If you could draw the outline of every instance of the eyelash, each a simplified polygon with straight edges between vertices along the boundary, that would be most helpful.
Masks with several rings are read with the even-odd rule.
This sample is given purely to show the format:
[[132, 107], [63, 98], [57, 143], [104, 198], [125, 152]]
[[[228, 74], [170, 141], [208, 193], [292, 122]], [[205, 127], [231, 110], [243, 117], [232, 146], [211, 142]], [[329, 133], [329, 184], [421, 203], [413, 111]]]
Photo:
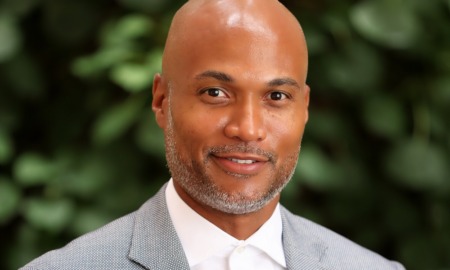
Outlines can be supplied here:
[[[224, 98], [228, 97], [228, 95], [225, 90], [222, 89], [217, 87], [209, 87], [211, 88], [206, 88], [201, 90], [199, 93], [201, 95], [207, 94], [209, 97], [214, 98]], [[288, 93], [281, 91], [277, 90], [273, 90], [268, 93], [265, 97], [267, 100], [275, 102], [280, 102], [284, 100], [292, 99], [292, 96]], [[219, 91], [222, 93], [222, 97], [219, 92], [217, 96], [211, 95], [210, 96], [210, 91]], [[279, 94], [283, 96], [279, 99], [272, 99], [271, 96], [275, 94]]]

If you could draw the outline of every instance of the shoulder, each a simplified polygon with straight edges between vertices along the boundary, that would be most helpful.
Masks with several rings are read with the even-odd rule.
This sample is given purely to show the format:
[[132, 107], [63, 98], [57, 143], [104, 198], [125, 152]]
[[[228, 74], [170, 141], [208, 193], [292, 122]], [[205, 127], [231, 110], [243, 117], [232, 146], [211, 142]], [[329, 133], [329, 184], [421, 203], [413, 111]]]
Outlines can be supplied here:
[[169, 223], [165, 208], [166, 208], [164, 195], [165, 185], [157, 193], [146, 202], [136, 211], [120, 218], [94, 231], [84, 235], [74, 240], [61, 249], [51, 251], [34, 260], [19, 270], [57, 270], [108, 269], [142, 269], [139, 263], [134, 260], [132, 252], [134, 246], [143, 246], [145, 250], [153, 245], [148, 240], [149, 232], [158, 236], [153, 239], [158, 238], [162, 227]]
[[283, 228], [284, 240], [288, 245], [295, 246], [295, 250], [302, 250], [309, 253], [316, 258], [318, 262], [324, 269], [343, 270], [357, 270], [361, 269], [374, 270], [386, 270], [395, 269], [400, 270], [405, 268], [397, 262], [390, 261], [378, 254], [363, 247], [340, 235], [320, 225], [299, 216], [293, 214], [283, 207], [281, 208], [283, 223]]
[[[133, 269], [123, 264], [130, 264], [127, 258], [128, 250], [130, 245], [132, 230], [136, 213], [131, 213], [108, 224], [94, 231], [84, 235], [74, 240], [62, 248], [56, 250], [50, 251], [26, 265], [20, 270], [49, 269], [127, 269]], [[111, 267], [113, 265], [116, 267]]]

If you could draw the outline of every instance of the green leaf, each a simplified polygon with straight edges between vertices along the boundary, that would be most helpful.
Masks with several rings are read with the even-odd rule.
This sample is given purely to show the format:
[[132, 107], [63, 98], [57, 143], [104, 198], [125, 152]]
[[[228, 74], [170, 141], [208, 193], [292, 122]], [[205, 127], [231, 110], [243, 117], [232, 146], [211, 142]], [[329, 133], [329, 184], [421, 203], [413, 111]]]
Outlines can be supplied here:
[[366, 38], [386, 47], [398, 49], [407, 48], [414, 46], [421, 33], [420, 25], [418, 20], [415, 16], [412, 9], [406, 1], [369, 0], [360, 2], [353, 7], [350, 13], [350, 19], [355, 29]]
[[367, 103], [364, 107], [363, 117], [363, 121], [371, 132], [384, 137], [393, 139], [398, 138], [406, 133], [406, 114], [399, 101], [387, 96], [380, 96], [368, 99]]
[[92, 139], [95, 145], [103, 145], [108, 144], [117, 139], [125, 133], [133, 124], [136, 120], [138, 116], [142, 111], [145, 100], [141, 95], [134, 95], [129, 98], [124, 102], [113, 107], [103, 113], [97, 120], [94, 125], [92, 132]]
[[13, 17], [3, 12], [0, 12], [0, 63], [10, 59], [20, 50], [21, 44], [21, 37], [20, 32]]
[[336, 87], [344, 93], [352, 96], [359, 95], [366, 95], [366, 94], [374, 91], [379, 81], [382, 81], [383, 77], [383, 63], [382, 59], [374, 48], [366, 45], [365, 43], [355, 41], [347, 44], [340, 52], [324, 59], [322, 64], [325, 68], [326, 74], [328, 76], [327, 80], [333, 82], [333, 86]]
[[90, 56], [81, 57], [75, 60], [72, 66], [72, 71], [76, 76], [83, 77], [87, 77], [91, 76], [96, 75], [105, 70], [120, 62], [124, 61], [130, 57], [132, 53], [125, 47], [121, 47], [119, 48], [110, 48], [102, 50]]
[[27, 221], [34, 226], [51, 232], [56, 233], [60, 231], [66, 227], [72, 219], [74, 214], [74, 206], [72, 202], [66, 199], [55, 200], [37, 199], [29, 199], [24, 206], [24, 215]]
[[9, 134], [7, 134], [5, 130], [1, 129], [0, 130], [0, 164], [4, 164], [8, 163], [11, 159], [14, 153], [14, 145], [12, 140]]
[[25, 186], [30, 186], [48, 183], [51, 179], [55, 172], [55, 168], [53, 163], [49, 160], [45, 158], [41, 155], [37, 153], [25, 153], [18, 158], [14, 164], [14, 173], [15, 179]]
[[302, 178], [302, 181], [307, 185], [317, 190], [325, 191], [329, 190], [333, 190], [341, 186], [341, 181], [344, 176], [342, 170], [317, 148], [304, 145], [301, 150], [300, 157], [295, 173], [297, 175]]
[[20, 199], [21, 199], [21, 195], [18, 187], [15, 186], [10, 180], [0, 176], [0, 224], [3, 224], [9, 220], [17, 211]]
[[63, 186], [64, 191], [82, 198], [88, 198], [96, 194], [106, 188], [110, 181], [115, 176], [112, 168], [112, 164], [110, 163], [106, 154], [101, 155], [92, 151], [86, 151], [85, 155], [81, 155], [77, 156], [77, 162], [65, 170], [60, 179], [59, 179]]
[[386, 155], [385, 161], [385, 166], [386, 170], [394, 180], [403, 185], [416, 190], [449, 191], [449, 186], [447, 180], [449, 176], [449, 161], [443, 149], [436, 145], [420, 140], [415, 139], [399, 143]]
[[125, 45], [138, 38], [150, 35], [153, 29], [153, 23], [148, 16], [137, 14], [132, 14], [121, 18], [118, 22], [111, 24], [105, 28], [102, 34], [101, 41], [104, 48], [116, 47]]
[[112, 80], [119, 85], [130, 92], [138, 92], [147, 89], [151, 85], [152, 81], [152, 73], [147, 69], [146, 65], [129, 63], [124, 63], [118, 65], [112, 69], [110, 75]]
[[115, 66], [111, 71], [110, 76], [112, 80], [125, 89], [130, 92], [139, 92], [148, 89], [151, 85], [154, 74], [160, 70], [162, 61], [162, 51], [157, 49], [147, 55], [144, 63], [121, 63]]

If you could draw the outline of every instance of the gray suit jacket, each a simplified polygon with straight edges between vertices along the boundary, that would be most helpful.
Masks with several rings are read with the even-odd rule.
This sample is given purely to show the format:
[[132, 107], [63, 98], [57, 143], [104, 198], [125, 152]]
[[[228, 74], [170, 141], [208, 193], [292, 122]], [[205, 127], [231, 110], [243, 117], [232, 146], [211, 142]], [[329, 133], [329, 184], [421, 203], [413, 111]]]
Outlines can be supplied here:
[[[61, 270], [100, 270], [127, 269], [172, 270], [189, 269], [188, 263], [184, 253], [179, 239], [169, 216], [165, 198], [165, 185], [155, 196], [151, 198], [135, 212], [116, 220], [97, 230], [80, 237], [61, 249], [51, 251], [36, 259], [21, 269], [26, 270], [48, 269]], [[294, 215], [281, 206], [281, 212], [283, 228], [283, 244], [288, 269], [311, 270], [381, 270], [405, 269], [398, 263], [389, 261], [382, 257], [315, 223]]]

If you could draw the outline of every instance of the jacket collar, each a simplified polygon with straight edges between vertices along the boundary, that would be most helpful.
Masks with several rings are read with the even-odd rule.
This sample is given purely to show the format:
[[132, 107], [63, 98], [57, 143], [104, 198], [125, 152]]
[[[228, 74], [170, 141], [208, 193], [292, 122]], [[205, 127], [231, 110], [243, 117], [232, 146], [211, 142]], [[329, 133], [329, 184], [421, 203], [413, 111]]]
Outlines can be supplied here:
[[[134, 261], [149, 270], [160, 269], [189, 269], [189, 265], [181, 244], [171, 220], [167, 207], [165, 196], [166, 183], [158, 192], [155, 196], [150, 199], [137, 211], [130, 250], [128, 256], [130, 260]], [[328, 269], [320, 262], [325, 255], [327, 247], [325, 243], [309, 231], [303, 219], [293, 215], [281, 205], [281, 212], [283, 227], [283, 245], [288, 269], [305, 269], [324, 270]]]
[[325, 242], [314, 235], [307, 225], [307, 221], [300, 217], [294, 215], [285, 208], [281, 207], [281, 212], [283, 227], [283, 244], [287, 265], [287, 269], [318, 270], [325, 270], [330, 269], [324, 265], [323, 266], [322, 259], [326, 256], [327, 246]]
[[165, 197], [165, 192], [166, 185], [164, 185], [155, 196], [149, 200], [137, 211], [130, 250], [128, 257], [142, 266], [147, 269], [184, 269], [188, 270], [189, 266], [180, 242], [170, 218], [167, 207]]

